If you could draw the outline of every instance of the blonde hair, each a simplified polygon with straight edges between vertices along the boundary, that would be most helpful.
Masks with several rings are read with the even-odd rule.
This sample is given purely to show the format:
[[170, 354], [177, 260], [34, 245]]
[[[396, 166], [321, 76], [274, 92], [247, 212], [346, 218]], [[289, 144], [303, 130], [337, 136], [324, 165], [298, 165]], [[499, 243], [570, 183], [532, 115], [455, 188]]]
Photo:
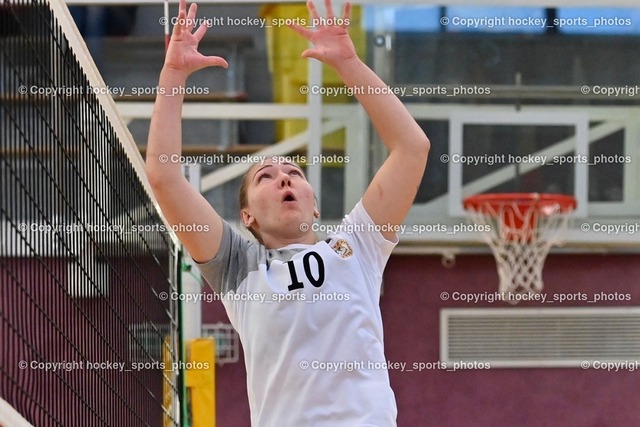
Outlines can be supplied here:
[[[242, 178], [242, 182], [239, 191], [239, 203], [240, 211], [248, 206], [248, 186], [249, 188], [248, 180], [249, 172], [259, 163], [253, 163], [245, 173]], [[250, 226], [245, 225], [246, 229], [262, 244], [262, 240], [257, 232]]]

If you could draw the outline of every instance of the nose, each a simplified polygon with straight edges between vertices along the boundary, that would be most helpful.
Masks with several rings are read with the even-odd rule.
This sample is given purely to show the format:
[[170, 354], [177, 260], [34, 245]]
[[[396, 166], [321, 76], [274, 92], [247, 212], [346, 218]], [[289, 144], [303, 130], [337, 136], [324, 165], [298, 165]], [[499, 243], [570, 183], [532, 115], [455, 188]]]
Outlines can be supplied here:
[[289, 187], [291, 183], [291, 180], [289, 175], [283, 172], [280, 172], [281, 177], [280, 178], [280, 188], [282, 188]]

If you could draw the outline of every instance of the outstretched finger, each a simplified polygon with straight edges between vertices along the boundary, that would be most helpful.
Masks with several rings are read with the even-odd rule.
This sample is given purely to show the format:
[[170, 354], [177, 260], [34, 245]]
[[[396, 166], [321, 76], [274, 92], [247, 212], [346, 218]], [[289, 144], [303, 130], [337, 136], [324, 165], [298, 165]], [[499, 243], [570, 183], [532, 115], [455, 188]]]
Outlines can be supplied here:
[[192, 3], [189, 8], [188, 15], [187, 14], [186, 28], [189, 33], [193, 32], [192, 31], [195, 26], [195, 20], [197, 12], [197, 5], [196, 3]]
[[228, 64], [226, 60], [224, 58], [217, 56], [206, 56], [204, 58], [206, 62], [207, 66], [219, 66], [224, 68], [228, 68]]
[[310, 40], [310, 39], [314, 33], [314, 31], [312, 31], [304, 27], [297, 24], [291, 24], [287, 25], [293, 30], [307, 39]]
[[187, 7], [186, 9], [187, 0], [180, 0], [179, 3], [179, 16], [180, 14], [180, 13], [184, 12], [186, 17]]
[[344, 4], [343, 8], [342, 19], [343, 23], [341, 27], [346, 28], [349, 26], [351, 15], [351, 3], [348, 1]]
[[325, 0], [325, 6], [327, 17], [330, 20], [334, 18], [334, 12], [332, 6], [332, 0]]
[[212, 21], [208, 18], [205, 22], [200, 25], [193, 35], [195, 35], [194, 36], [198, 42], [201, 41], [204, 36], [206, 32], [212, 25]]
[[182, 34], [183, 29], [183, 25], [186, 19], [186, 15], [184, 10], [180, 10], [178, 17], [175, 24], [173, 28], [172, 37], [173, 38], [174, 37], [179, 38]]
[[320, 17], [316, 7], [313, 1], [314, 0], [308, 0], [307, 3], [307, 7], [313, 22], [320, 22]]
[[322, 56], [318, 50], [316, 49], [306, 49], [306, 50], [302, 52], [301, 57], [304, 58], [310, 58], [322, 61]]

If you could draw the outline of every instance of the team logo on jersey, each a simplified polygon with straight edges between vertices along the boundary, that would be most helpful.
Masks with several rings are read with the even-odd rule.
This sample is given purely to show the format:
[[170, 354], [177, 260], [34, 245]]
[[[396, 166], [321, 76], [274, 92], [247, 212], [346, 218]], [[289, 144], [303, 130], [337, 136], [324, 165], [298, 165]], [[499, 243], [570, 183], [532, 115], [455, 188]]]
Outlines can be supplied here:
[[346, 240], [343, 239], [339, 239], [332, 247], [332, 248], [339, 256], [343, 258], [347, 258], [354, 254], [352, 249]]

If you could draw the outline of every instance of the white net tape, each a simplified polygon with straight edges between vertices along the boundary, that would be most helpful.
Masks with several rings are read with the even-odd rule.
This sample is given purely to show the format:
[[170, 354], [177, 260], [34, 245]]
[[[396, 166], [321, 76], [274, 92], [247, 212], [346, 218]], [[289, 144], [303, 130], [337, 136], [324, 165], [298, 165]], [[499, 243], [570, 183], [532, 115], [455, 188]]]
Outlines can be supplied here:
[[482, 234], [484, 239], [492, 249], [495, 257], [500, 281], [499, 289], [505, 301], [516, 303], [521, 299], [518, 295], [542, 292], [543, 287], [542, 270], [546, 257], [552, 245], [562, 244], [562, 234], [567, 228], [571, 209], [562, 208], [560, 203], [533, 199], [523, 204], [523, 200], [494, 200], [466, 205], [472, 220], [477, 224], [487, 226]]
[[8, 402], [1, 398], [0, 399], [0, 427], [33, 427], [33, 425], [23, 418]]

